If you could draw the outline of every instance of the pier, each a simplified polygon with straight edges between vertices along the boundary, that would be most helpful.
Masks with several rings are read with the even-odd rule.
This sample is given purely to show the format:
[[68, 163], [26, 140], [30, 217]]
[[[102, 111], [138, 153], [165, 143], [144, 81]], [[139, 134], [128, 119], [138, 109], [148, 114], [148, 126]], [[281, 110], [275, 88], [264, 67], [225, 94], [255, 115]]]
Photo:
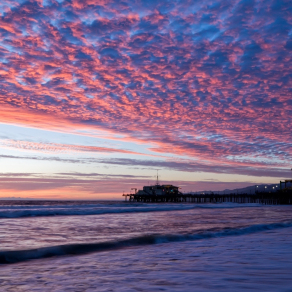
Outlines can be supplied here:
[[180, 193], [173, 195], [159, 195], [137, 194], [123, 194], [125, 201], [133, 202], [154, 203], [222, 203], [226, 202], [239, 203], [253, 203], [271, 205], [288, 205], [292, 204], [292, 190], [289, 190], [285, 192], [282, 191], [270, 193], [268, 192], [264, 192], [253, 194], [215, 194], [217, 193], [209, 194]]

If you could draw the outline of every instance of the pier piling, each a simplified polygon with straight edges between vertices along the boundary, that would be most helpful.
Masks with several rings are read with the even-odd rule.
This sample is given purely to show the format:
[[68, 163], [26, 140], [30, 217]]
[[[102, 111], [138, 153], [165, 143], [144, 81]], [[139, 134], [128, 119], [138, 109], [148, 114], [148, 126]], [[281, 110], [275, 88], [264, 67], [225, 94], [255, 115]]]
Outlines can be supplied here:
[[268, 193], [268, 192], [263, 193], [249, 194], [215, 194], [204, 194], [182, 193], [175, 195], [149, 195], [127, 194], [123, 194], [126, 202], [128, 197], [128, 201], [131, 202], [156, 203], [164, 203], [162, 202], [171, 203], [210, 203], [219, 203], [228, 202], [245, 204], [246, 203], [255, 203], [269, 205], [288, 205], [292, 204], [292, 190], [285, 192]]

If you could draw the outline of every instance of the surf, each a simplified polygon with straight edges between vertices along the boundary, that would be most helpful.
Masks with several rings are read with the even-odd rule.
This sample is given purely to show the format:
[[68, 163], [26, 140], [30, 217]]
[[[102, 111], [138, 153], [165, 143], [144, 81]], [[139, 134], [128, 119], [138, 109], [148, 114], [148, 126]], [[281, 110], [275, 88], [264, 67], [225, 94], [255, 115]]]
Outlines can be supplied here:
[[258, 224], [233, 228], [212, 229], [206, 230], [199, 230], [195, 233], [189, 234], [157, 234], [145, 235], [131, 238], [112, 241], [95, 243], [90, 243], [72, 244], [52, 246], [35, 249], [0, 251], [0, 264], [10, 264], [26, 261], [61, 256], [65, 256], [80, 255], [95, 252], [107, 251], [132, 247], [136, 247], [146, 245], [162, 244], [176, 242], [190, 241], [208, 239], [232, 236], [238, 236], [273, 230], [292, 227], [292, 221], [287, 221], [285, 222], [279, 222], [267, 224]]

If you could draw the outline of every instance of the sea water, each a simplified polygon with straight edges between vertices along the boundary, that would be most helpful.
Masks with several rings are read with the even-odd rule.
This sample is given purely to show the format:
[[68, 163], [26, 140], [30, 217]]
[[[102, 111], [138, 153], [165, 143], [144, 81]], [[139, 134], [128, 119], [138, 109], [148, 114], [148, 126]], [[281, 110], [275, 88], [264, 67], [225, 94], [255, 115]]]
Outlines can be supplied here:
[[253, 204], [238, 204], [232, 203], [210, 204], [176, 203], [146, 204], [124, 202], [36, 201], [0, 201], [0, 291], [292, 291], [292, 206], [268, 206]]

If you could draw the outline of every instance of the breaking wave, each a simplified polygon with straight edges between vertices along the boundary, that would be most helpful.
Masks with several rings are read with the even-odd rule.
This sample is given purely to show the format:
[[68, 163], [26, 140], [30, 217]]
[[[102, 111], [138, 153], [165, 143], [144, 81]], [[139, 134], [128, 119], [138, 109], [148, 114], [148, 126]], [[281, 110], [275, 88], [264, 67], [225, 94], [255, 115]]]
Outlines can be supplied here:
[[292, 227], [292, 221], [285, 222], [266, 224], [261, 224], [248, 226], [237, 228], [226, 228], [219, 230], [211, 230], [199, 231], [194, 234], [185, 234], [181, 235], [177, 234], [157, 234], [141, 236], [122, 240], [97, 243], [73, 244], [54, 246], [28, 250], [4, 251], [0, 252], [0, 264], [6, 264], [22, 262], [29, 260], [46, 258], [58, 256], [80, 255], [93, 252], [98, 252], [124, 248], [127, 247], [132, 247], [174, 242], [191, 241], [197, 240], [230, 236], [235, 236], [255, 233], [265, 231], [278, 229]]
[[0, 206], [0, 218], [17, 218], [30, 217], [53, 216], [67, 216], [90, 215], [117, 214], [124, 213], [145, 212], [168, 211], [178, 211], [189, 210], [199, 208], [217, 208], [236, 208], [257, 207], [263, 205], [253, 204], [238, 204], [234, 203], [202, 204], [189, 204], [180, 203], [178, 204], [119, 204], [111, 206], [78, 205], [74, 205], [46, 206]]
[[22, 208], [4, 210], [0, 210], [0, 218], [13, 218], [30, 217], [53, 216], [66, 216], [91, 215], [114, 214], [140, 212], [170, 211], [175, 211], [192, 209], [194, 207], [176, 207], [172, 206], [142, 207], [137, 206], [135, 207], [118, 207], [114, 208], [90, 207], [83, 206], [78, 208], [74, 207], [65, 207], [67, 208], [62, 207], [58, 208], [59, 207], [49, 208], [26, 208], [20, 209]]

